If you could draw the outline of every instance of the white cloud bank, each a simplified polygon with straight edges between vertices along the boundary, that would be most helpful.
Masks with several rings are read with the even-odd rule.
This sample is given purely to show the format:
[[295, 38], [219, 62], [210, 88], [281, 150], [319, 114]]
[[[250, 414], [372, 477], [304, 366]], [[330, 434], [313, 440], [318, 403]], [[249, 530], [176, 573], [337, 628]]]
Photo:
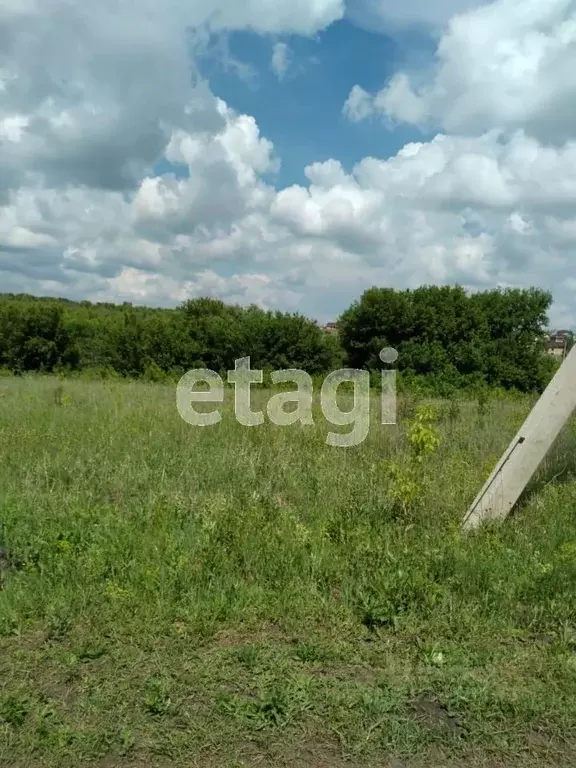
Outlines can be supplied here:
[[[573, 58], [574, 3], [560, 0], [502, 0], [453, 18], [438, 46], [438, 66], [432, 79], [416, 88], [407, 76], [399, 75], [376, 97], [354, 89], [347, 112], [358, 120], [376, 112], [414, 123], [437, 123], [444, 132], [429, 142], [408, 145], [391, 159], [365, 158], [348, 174], [336, 159], [307, 167], [308, 186], [277, 190], [267, 180], [280, 161], [252, 117], [235, 113], [200, 82], [193, 89], [184, 26], [254, 27], [260, 31], [314, 33], [344, 13], [340, 0], [221, 2], [159, 4], [140, 0], [126, 0], [120, 17], [112, 0], [94, 6], [79, 2], [4, 0], [0, 18], [0, 290], [171, 305], [189, 296], [211, 295], [234, 301], [301, 310], [327, 320], [369, 285], [415, 286], [424, 282], [459, 282], [471, 288], [534, 284], [552, 288], [558, 299], [555, 317], [561, 325], [575, 324], [576, 282], [562, 282], [572, 273], [576, 236], [576, 128], [571, 116], [576, 76]], [[188, 167], [188, 178], [151, 173], [160, 155]]]

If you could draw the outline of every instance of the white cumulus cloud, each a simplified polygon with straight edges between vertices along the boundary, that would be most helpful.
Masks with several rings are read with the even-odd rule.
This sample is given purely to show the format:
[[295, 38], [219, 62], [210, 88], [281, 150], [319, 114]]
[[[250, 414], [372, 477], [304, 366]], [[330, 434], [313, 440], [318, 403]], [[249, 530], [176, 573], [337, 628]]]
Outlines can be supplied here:
[[379, 93], [371, 95], [352, 89], [346, 110], [357, 119], [359, 111], [352, 106], [360, 100], [362, 116], [379, 113], [398, 121], [472, 135], [497, 127], [513, 130], [521, 128], [544, 141], [561, 142], [573, 136], [576, 114], [576, 0], [497, 0], [492, 3], [453, 17], [439, 42], [435, 65], [429, 78], [424, 72], [415, 85], [405, 73], [397, 73]]
[[[253, 116], [236, 112], [198, 79], [188, 45], [197, 27], [251, 29], [277, 36], [286, 33], [312, 34], [343, 15], [341, 0], [252, 0], [246, 3], [133, 0], [88, 4], [73, 0], [5, 0], [0, 11], [0, 284], [2, 289], [81, 298], [172, 305], [189, 296], [212, 295], [231, 301], [298, 310], [329, 320], [370, 285], [413, 286], [429, 282], [458, 282], [472, 289], [508, 285], [540, 285], [553, 290], [557, 302], [553, 317], [564, 325], [576, 324], [576, 292], [571, 281], [576, 245], [576, 129], [574, 121], [574, 2], [567, 0], [502, 0], [477, 8], [445, 2], [445, 12], [465, 11], [451, 19], [440, 40], [435, 71], [416, 78], [400, 72], [375, 96], [356, 85], [344, 109], [353, 121], [373, 115], [435, 127], [427, 141], [407, 144], [392, 158], [366, 157], [349, 170], [336, 158], [308, 165], [303, 184], [279, 189], [273, 184], [281, 159]], [[160, 158], [184, 169], [185, 173], [153, 171]], [[382, 2], [383, 16], [401, 12]], [[275, 62], [281, 72], [286, 49]]]

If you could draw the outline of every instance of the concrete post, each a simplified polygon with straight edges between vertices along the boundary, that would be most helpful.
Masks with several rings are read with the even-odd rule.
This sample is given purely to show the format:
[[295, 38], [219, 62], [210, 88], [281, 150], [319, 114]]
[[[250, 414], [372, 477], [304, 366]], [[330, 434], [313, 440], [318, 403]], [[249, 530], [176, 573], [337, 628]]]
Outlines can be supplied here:
[[500, 520], [506, 518], [510, 512], [576, 407], [576, 345], [564, 360], [555, 375], [505, 452], [466, 514], [462, 526], [463, 530], [472, 530], [487, 520]]

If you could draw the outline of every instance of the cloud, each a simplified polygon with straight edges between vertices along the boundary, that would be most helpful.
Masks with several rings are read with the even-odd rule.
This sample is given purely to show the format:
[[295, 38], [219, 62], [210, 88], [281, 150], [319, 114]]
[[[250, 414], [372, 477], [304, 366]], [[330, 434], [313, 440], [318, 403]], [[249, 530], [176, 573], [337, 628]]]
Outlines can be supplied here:
[[354, 85], [343, 107], [343, 112], [347, 118], [353, 122], [359, 122], [375, 114], [374, 101], [373, 97], [359, 85]]
[[388, 33], [412, 28], [431, 29], [438, 29], [443, 27], [454, 15], [468, 11], [483, 4], [486, 0], [424, 0], [412, 0], [402, 3], [395, 0], [350, 0], [347, 7], [347, 17], [356, 24], [371, 31], [376, 31]]
[[401, 73], [391, 79], [389, 86], [373, 96], [358, 85], [354, 85], [343, 107], [343, 114], [352, 122], [358, 122], [374, 116], [392, 117], [399, 121], [424, 126], [429, 116], [426, 110], [426, 104], [420, 97], [413, 92], [408, 78], [405, 74]]
[[[97, 5], [56, 0], [5, 0], [0, 15], [0, 278], [2, 289], [87, 299], [173, 305], [188, 296], [211, 295], [233, 301], [302, 311], [329, 320], [372, 284], [414, 287], [423, 283], [458, 282], [472, 289], [509, 285], [542, 285], [554, 290], [561, 325], [576, 325], [574, 286], [563, 281], [571, 273], [576, 237], [576, 130], [570, 119], [571, 101], [557, 113], [558, 126], [544, 120], [547, 108], [572, 92], [572, 2], [522, 3], [523, 15], [513, 0], [502, 0], [452, 19], [438, 47], [438, 66], [429, 80], [420, 83], [400, 72], [376, 98], [357, 85], [345, 109], [355, 121], [376, 114], [391, 119], [443, 127], [433, 139], [405, 145], [393, 158], [365, 158], [349, 171], [335, 158], [307, 166], [305, 183], [278, 190], [273, 184], [281, 159], [253, 116], [236, 112], [197, 77], [184, 30], [208, 24], [211, 30], [251, 28], [277, 35], [287, 32], [312, 33], [343, 13], [339, 0], [220, 2], [156, 4], [149, 0], [104, 1]], [[157, 159], [186, 168], [187, 173], [153, 172]]]
[[353, 120], [380, 113], [390, 119], [413, 124], [429, 129], [439, 128], [452, 133], [477, 135], [496, 126], [510, 130], [522, 129], [544, 142], [561, 143], [573, 136], [576, 117], [576, 2], [572, 0], [498, 0], [492, 3], [453, 17], [439, 43], [431, 78], [421, 72], [415, 84], [406, 73], [398, 72], [380, 92], [371, 96], [355, 87], [349, 97], [345, 110]]
[[224, 277], [209, 269], [198, 272], [193, 279], [182, 282], [166, 275], [146, 273], [133, 268], [127, 267], [117, 276], [110, 280], [107, 287], [98, 294], [98, 301], [117, 300], [152, 302], [158, 305], [179, 303], [190, 298], [206, 296], [224, 299], [228, 302], [246, 304], [257, 304], [266, 308], [275, 306], [280, 302], [285, 306], [295, 306], [300, 298], [297, 293], [276, 287], [269, 276], [257, 273], [239, 274]]
[[386, 161], [366, 157], [348, 175], [335, 160], [307, 168], [309, 188], [295, 186], [278, 192], [271, 207], [273, 218], [289, 227], [295, 237], [318, 238], [361, 258], [364, 265], [385, 265], [401, 279], [458, 280], [479, 286], [525, 278], [527, 264], [536, 271], [541, 265], [542, 247], [548, 250], [548, 269], [567, 269], [571, 263], [565, 248], [576, 232], [564, 229], [565, 242], [561, 247], [561, 230], [554, 231], [561, 221], [570, 223], [576, 196], [576, 142], [558, 150], [541, 147], [537, 141], [519, 133], [504, 142], [495, 131], [475, 139], [438, 135], [432, 142], [407, 145], [398, 155]]
[[291, 59], [291, 51], [287, 44], [282, 42], [276, 42], [273, 47], [273, 51], [271, 61], [271, 68], [279, 80], [283, 79], [290, 65]]
[[343, 16], [343, 0], [277, 0], [251, 0], [243, 4], [230, 0], [202, 0], [192, 3], [182, 0], [168, 0], [160, 5], [154, 0], [103, 0], [94, 5], [76, 0], [9, 0], [0, 11], [0, 148], [0, 200], [6, 199], [7, 190], [23, 183], [41, 183], [55, 187], [70, 184], [113, 190], [135, 189], [142, 175], [152, 168], [174, 129], [187, 130], [198, 115], [186, 110], [191, 83], [198, 76], [189, 53], [194, 35], [204, 28], [215, 31], [250, 29], [259, 32], [312, 34]]
[[[342, 308], [370, 284], [416, 287], [420, 283], [457, 281], [473, 289], [505, 285], [541, 284], [557, 288], [571, 266], [572, 250], [576, 243], [576, 142], [559, 149], [545, 146], [520, 131], [508, 137], [495, 130], [479, 137], [436, 136], [432, 141], [406, 145], [397, 155], [386, 160], [365, 157], [349, 174], [337, 160], [311, 164], [305, 171], [308, 184], [277, 190], [263, 178], [278, 165], [272, 144], [260, 134], [254, 118], [236, 113], [223, 102], [213, 97], [213, 108], [224, 124], [218, 131], [175, 132], [165, 148], [167, 158], [188, 165], [189, 177], [182, 179], [169, 174], [145, 177], [132, 197], [110, 190], [72, 188], [65, 193], [38, 187], [19, 191], [0, 213], [0, 270], [11, 271], [9, 285], [25, 285], [40, 293], [63, 293], [96, 300], [123, 300], [170, 305], [188, 296], [207, 295], [269, 307], [298, 308], [316, 316], [329, 317], [338, 301]], [[563, 303], [569, 306], [573, 291], [568, 291]]]

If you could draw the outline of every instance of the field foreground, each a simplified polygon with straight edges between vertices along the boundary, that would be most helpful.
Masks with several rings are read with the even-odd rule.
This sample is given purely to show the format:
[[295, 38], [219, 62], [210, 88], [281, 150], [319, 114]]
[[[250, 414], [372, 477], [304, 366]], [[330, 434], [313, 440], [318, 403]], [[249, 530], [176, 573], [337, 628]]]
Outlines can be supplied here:
[[513, 519], [463, 539], [458, 526], [469, 503], [530, 409], [530, 401], [442, 404], [419, 432], [416, 404], [403, 400], [397, 427], [379, 425], [376, 410], [368, 439], [355, 449], [326, 446], [327, 425], [318, 411], [314, 426], [244, 428], [234, 421], [230, 407], [219, 426], [192, 428], [177, 415], [174, 388], [159, 385], [0, 378], [0, 543], [6, 551], [0, 558], [0, 765], [4, 768], [94, 766], [98, 768], [250, 766], [429, 768], [474, 766], [573, 766], [576, 762], [576, 429], [570, 424]]

